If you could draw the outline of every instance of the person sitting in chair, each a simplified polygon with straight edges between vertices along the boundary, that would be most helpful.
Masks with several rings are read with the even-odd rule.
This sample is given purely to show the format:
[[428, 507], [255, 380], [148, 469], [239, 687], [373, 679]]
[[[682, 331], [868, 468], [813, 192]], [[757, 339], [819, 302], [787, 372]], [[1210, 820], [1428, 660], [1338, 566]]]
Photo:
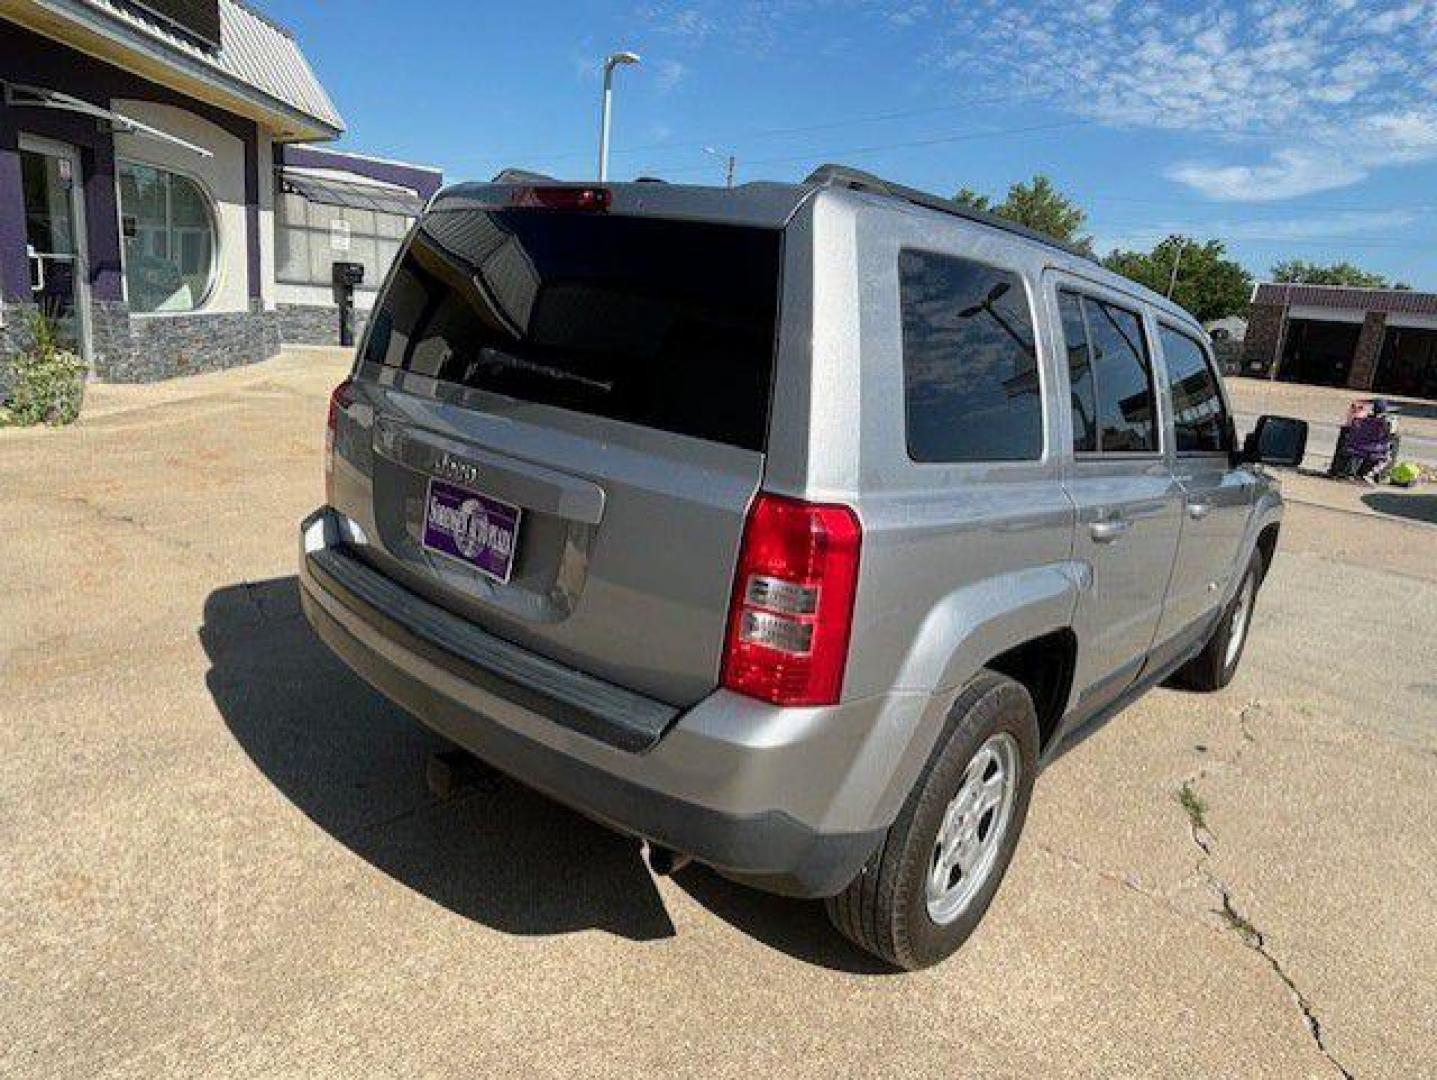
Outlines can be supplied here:
[[1375, 482], [1394, 461], [1397, 443], [1393, 407], [1385, 399], [1377, 399], [1372, 402], [1370, 414], [1353, 421], [1347, 437], [1346, 449], [1353, 462], [1352, 475], [1367, 482]]

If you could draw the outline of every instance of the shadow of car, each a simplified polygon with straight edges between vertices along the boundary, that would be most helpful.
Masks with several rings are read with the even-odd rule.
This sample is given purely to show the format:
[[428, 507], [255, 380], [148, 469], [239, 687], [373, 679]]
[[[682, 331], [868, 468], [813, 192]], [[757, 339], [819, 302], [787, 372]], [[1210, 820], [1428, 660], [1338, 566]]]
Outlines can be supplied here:
[[1385, 515], [1416, 521], [1437, 524], [1437, 494], [1402, 494], [1394, 492], [1373, 492], [1362, 496], [1362, 502], [1372, 510]]
[[[670, 937], [676, 932], [635, 840], [614, 832], [493, 771], [483, 770], [480, 780], [444, 800], [431, 795], [423, 779], [429, 758], [450, 745], [353, 675], [313, 633], [300, 610], [295, 577], [216, 589], [206, 600], [200, 637], [211, 665], [207, 685], [231, 733], [262, 774], [313, 822], [380, 871], [456, 913], [509, 934], [541, 936], [596, 928], [640, 942]], [[891, 970], [834, 934], [819, 904], [763, 894], [728, 881], [707, 868], [690, 866], [672, 880], [700, 905], [769, 947], [818, 966], [858, 973], [885, 973]]]
[[514, 935], [534, 935], [600, 929], [637, 941], [669, 937], [675, 932], [636, 842], [610, 831], [495, 773], [442, 801], [429, 793], [424, 780], [428, 757], [449, 745], [366, 685], [330, 653], [311, 630], [300, 611], [295, 577], [224, 587], [207, 597], [200, 637], [211, 664], [206, 683], [231, 733], [260, 771], [306, 816], [371, 865], [457, 914]]

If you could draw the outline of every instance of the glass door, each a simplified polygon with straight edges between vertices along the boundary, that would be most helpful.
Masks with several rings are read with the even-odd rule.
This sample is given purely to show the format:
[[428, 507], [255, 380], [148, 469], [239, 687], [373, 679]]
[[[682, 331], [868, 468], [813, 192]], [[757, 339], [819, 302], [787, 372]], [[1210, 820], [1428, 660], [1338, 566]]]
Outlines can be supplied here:
[[78, 155], [72, 147], [21, 135], [20, 150], [31, 294], [34, 302], [55, 327], [60, 341], [90, 361], [90, 331], [83, 207]]

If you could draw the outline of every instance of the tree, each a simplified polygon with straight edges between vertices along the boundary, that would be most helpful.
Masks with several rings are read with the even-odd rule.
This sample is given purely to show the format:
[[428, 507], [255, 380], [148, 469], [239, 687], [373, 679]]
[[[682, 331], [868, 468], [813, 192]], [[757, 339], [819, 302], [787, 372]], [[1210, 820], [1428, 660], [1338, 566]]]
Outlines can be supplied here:
[[1272, 281], [1279, 283], [1305, 284], [1362, 288], [1410, 290], [1411, 286], [1400, 282], [1395, 283], [1382, 274], [1363, 270], [1349, 262], [1343, 261], [1326, 265], [1293, 259], [1272, 266]]
[[989, 197], [965, 186], [955, 194], [954, 201], [962, 205], [984, 212], [992, 212], [993, 206]]
[[1150, 252], [1114, 251], [1103, 260], [1105, 266], [1166, 296], [1174, 280], [1173, 271], [1178, 268], [1172, 299], [1205, 323], [1244, 311], [1249, 304], [1253, 283], [1252, 278], [1240, 264], [1226, 257], [1226, 249], [1222, 242], [1213, 240], [1202, 243], [1187, 237], [1170, 235]]
[[994, 205], [989, 197], [965, 187], [959, 190], [954, 197], [954, 201], [978, 210], [991, 213], [1085, 250], [1091, 250], [1091, 238], [1081, 234], [1088, 218], [1086, 212], [1056, 188], [1048, 177], [1038, 173], [1029, 183], [1016, 183], [1011, 186], [1003, 202]]

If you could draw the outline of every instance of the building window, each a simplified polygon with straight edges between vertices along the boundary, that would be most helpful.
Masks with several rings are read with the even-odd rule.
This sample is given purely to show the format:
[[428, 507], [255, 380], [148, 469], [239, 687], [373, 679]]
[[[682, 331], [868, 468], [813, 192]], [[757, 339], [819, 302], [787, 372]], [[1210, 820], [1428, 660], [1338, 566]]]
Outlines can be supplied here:
[[118, 164], [125, 275], [129, 305], [133, 312], [181, 312], [199, 309], [208, 297], [215, 277], [218, 235], [210, 198], [194, 180], [182, 175], [143, 164], [122, 161]]
[[337, 261], [358, 263], [364, 267], [364, 288], [377, 288], [395, 259], [413, 218], [402, 214], [319, 203], [292, 192], [279, 192], [275, 207], [276, 237], [276, 277], [282, 283], [330, 287], [333, 282], [332, 264]]
[[952, 463], [1038, 460], [1042, 453], [1042, 404], [1033, 321], [1024, 284], [1017, 274], [958, 257], [904, 250], [899, 261], [908, 452], [913, 461]]

